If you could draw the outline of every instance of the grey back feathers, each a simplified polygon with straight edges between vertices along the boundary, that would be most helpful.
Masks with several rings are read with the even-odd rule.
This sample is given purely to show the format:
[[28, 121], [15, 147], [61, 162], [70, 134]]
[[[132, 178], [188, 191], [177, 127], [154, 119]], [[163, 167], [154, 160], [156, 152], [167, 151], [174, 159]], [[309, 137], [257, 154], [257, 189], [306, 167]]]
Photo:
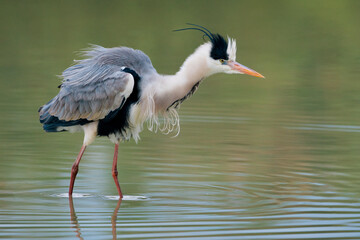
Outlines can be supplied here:
[[131, 94], [134, 84], [134, 80], [131, 74], [122, 71], [122, 67], [127, 67], [132, 69], [140, 75], [155, 71], [148, 56], [141, 51], [125, 47], [111, 48], [104, 48], [100, 46], [93, 46], [90, 50], [85, 52], [84, 56], [89, 58], [76, 61], [76, 65], [74, 65], [65, 70], [62, 75], [63, 81], [59, 94], [54, 98], [40, 110], [40, 115], [47, 113], [62, 120], [68, 121], [81, 119], [94, 120], [102, 119], [110, 112], [120, 107], [124, 100]]

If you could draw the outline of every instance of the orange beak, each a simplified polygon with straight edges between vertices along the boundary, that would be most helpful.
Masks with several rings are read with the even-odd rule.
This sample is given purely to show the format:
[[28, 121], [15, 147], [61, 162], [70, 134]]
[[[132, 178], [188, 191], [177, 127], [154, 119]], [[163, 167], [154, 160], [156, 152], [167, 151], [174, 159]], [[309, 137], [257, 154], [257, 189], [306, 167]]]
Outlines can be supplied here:
[[234, 61], [228, 61], [228, 63], [227, 63], [231, 68], [233, 70], [237, 71], [242, 74], [246, 74], [251, 75], [257, 77], [265, 78], [264, 76], [257, 72], [249, 68]]

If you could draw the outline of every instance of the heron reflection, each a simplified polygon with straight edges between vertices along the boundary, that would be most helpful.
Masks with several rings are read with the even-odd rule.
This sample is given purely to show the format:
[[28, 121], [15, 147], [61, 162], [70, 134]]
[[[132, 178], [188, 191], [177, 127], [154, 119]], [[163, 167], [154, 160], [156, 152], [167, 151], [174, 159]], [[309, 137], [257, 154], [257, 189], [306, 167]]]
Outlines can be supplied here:
[[[80, 224], [74, 207], [73, 200], [72, 196], [69, 196], [69, 202], [70, 214], [71, 228], [75, 229], [76, 237], [81, 240], [84, 240], [84, 238], [82, 237]], [[116, 223], [117, 219], [117, 215], [121, 205], [122, 200], [120, 197], [111, 217], [111, 221], [112, 235], [113, 239], [117, 239]]]

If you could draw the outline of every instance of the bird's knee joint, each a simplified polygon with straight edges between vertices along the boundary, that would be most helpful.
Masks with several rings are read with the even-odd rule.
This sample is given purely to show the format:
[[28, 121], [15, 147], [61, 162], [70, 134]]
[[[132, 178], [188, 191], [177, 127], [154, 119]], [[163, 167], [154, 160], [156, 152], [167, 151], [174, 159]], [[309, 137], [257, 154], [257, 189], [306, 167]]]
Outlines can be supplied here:
[[119, 176], [118, 175], [118, 171], [117, 170], [113, 170], [112, 172], [112, 176], [115, 177]]
[[78, 172], [78, 165], [74, 164], [72, 167], [72, 171], [71, 169], [72, 174], [75, 174], [75, 176]]

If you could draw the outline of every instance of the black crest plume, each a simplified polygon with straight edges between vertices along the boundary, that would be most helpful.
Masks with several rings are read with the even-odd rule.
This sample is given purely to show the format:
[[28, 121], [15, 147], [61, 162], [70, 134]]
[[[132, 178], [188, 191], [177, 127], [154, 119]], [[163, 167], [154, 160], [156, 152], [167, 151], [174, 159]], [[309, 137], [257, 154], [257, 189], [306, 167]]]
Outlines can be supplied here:
[[221, 59], [228, 60], [229, 57], [227, 52], [228, 44], [226, 40], [219, 34], [214, 34], [204, 27], [199, 25], [188, 23], [186, 24], [188, 25], [195, 26], [187, 28], [179, 29], [173, 31], [195, 30], [202, 31], [200, 32], [204, 33], [204, 37], [208, 37], [212, 44], [212, 47], [210, 55], [212, 58], [216, 60]]

